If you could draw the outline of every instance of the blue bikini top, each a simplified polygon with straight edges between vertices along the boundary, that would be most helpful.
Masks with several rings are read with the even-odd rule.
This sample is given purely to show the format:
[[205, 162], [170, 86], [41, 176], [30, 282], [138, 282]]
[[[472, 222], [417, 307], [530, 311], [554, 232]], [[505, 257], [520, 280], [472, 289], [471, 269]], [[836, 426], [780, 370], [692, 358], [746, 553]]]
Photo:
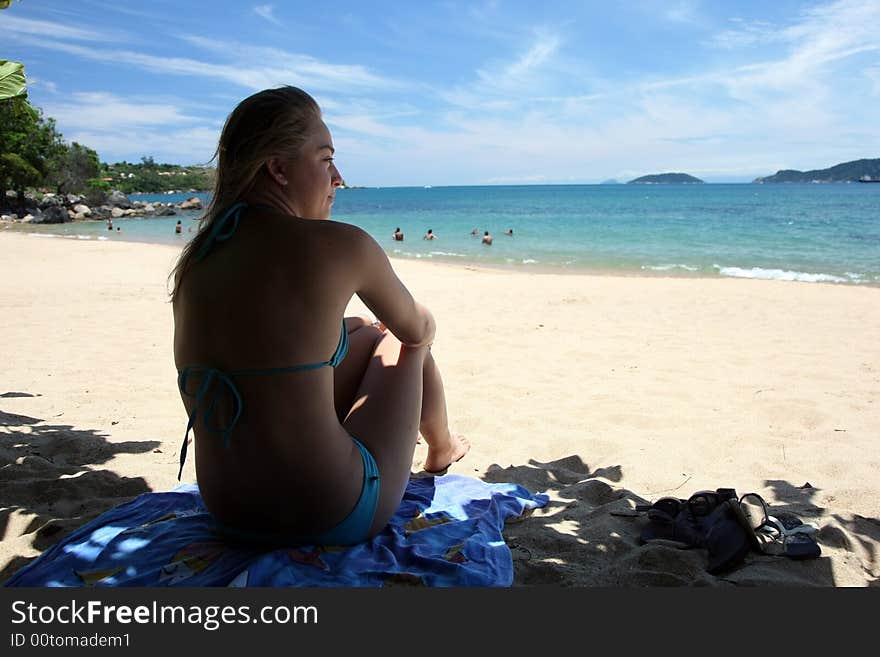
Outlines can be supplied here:
[[[229, 438], [241, 415], [243, 404], [241, 395], [231, 377], [313, 370], [328, 366], [336, 368], [346, 356], [349, 346], [349, 337], [343, 320], [340, 338], [335, 351], [328, 361], [282, 367], [240, 370], [227, 372], [209, 366], [191, 365], [178, 372], [178, 385], [182, 394], [195, 399], [195, 403], [190, 414], [180, 453], [180, 465], [178, 480], [180, 480], [186, 459], [189, 435], [195, 423], [199, 411], [206, 406], [203, 415], [203, 421], [208, 430], [222, 435], [224, 446], [228, 446]], [[205, 242], [195, 256], [197, 262], [204, 259], [215, 244], [229, 239], [237, 228], [242, 211], [249, 206], [243, 202], [239, 202], [233, 205], [214, 222]], [[216, 405], [224, 388], [230, 392], [233, 400], [233, 417], [226, 427], [219, 427], [211, 421]], [[187, 385], [192, 374], [202, 375], [202, 380], [196, 392], [189, 392]]]

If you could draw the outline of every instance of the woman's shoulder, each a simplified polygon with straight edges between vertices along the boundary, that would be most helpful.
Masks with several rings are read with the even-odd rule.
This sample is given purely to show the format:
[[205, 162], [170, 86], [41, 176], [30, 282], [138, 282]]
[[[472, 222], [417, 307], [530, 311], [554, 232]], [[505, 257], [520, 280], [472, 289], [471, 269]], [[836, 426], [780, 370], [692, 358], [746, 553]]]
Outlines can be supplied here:
[[354, 225], [329, 219], [321, 220], [302, 219], [291, 217], [284, 217], [276, 214], [265, 216], [269, 221], [263, 224], [263, 235], [273, 240], [283, 243], [289, 240], [300, 242], [304, 241], [309, 242], [313, 238], [317, 238], [321, 242], [334, 244], [345, 241], [351, 242], [372, 239], [366, 231]]

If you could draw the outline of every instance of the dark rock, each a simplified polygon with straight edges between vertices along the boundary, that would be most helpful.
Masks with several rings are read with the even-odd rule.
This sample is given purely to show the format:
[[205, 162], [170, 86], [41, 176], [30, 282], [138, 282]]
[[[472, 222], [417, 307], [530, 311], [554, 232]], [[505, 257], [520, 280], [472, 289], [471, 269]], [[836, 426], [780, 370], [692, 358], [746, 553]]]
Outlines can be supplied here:
[[34, 223], [47, 223], [52, 224], [69, 222], [71, 219], [66, 208], [62, 206], [50, 206], [43, 211], [40, 215], [35, 215], [32, 221]]
[[193, 209], [198, 210], [202, 209], [202, 203], [200, 199], [196, 197], [193, 197], [186, 200], [180, 204], [180, 209]]
[[132, 208], [132, 204], [128, 197], [117, 190], [114, 190], [107, 196], [106, 203], [112, 206], [124, 209], [128, 209]]
[[61, 206], [65, 205], [65, 199], [63, 196], [52, 194], [47, 194], [38, 203], [39, 207], [44, 209], [50, 207], [54, 207]]

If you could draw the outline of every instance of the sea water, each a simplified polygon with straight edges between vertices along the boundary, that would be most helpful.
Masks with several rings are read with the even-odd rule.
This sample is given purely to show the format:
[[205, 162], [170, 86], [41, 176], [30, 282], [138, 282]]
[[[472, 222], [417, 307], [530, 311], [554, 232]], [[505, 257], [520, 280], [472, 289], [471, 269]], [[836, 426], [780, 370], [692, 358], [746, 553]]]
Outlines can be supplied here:
[[[841, 184], [556, 185], [431, 187], [339, 189], [331, 218], [359, 226], [372, 235], [391, 256], [529, 271], [606, 272], [693, 276], [722, 276], [858, 284], [880, 284], [880, 184]], [[80, 222], [48, 226], [14, 224], [13, 230], [76, 239], [110, 239], [182, 245], [196, 233], [198, 212], [181, 212], [176, 216], [114, 219], [114, 231], [107, 230], [106, 222]], [[131, 200], [178, 202], [195, 195], [207, 202], [208, 194], [131, 194]], [[406, 236], [403, 242], [392, 241], [391, 235], [398, 226]], [[480, 243], [485, 230], [494, 237], [491, 247]], [[421, 239], [429, 228], [438, 238], [434, 240]], [[175, 234], [177, 219], [183, 220], [183, 234]]]

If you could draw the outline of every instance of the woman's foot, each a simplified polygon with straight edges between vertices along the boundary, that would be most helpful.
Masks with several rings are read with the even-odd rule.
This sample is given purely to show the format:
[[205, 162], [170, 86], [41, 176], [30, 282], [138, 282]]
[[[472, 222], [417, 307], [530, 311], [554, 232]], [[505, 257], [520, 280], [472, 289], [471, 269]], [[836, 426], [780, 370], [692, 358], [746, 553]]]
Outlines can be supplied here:
[[454, 463], [460, 460], [467, 454], [470, 449], [470, 444], [467, 438], [460, 434], [450, 433], [449, 440], [442, 446], [429, 444], [428, 453], [424, 465], [425, 472], [437, 476], [445, 474], [449, 467]]

